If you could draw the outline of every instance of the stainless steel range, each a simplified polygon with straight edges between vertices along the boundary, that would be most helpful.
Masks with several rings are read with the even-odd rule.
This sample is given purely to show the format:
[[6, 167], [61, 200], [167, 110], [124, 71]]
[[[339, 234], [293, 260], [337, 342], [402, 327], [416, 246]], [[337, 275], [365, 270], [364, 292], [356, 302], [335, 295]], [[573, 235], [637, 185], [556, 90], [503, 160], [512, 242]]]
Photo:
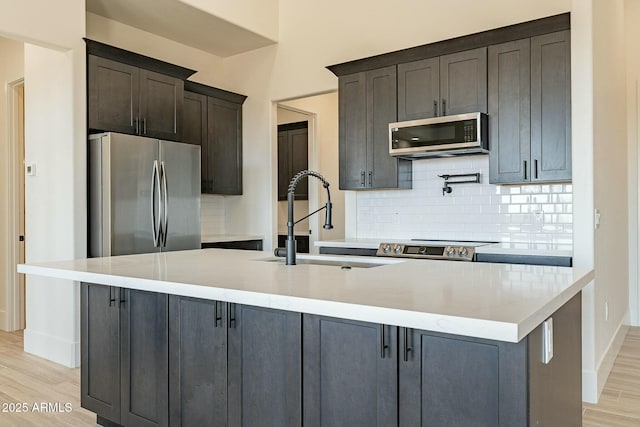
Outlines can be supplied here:
[[425, 259], [442, 259], [460, 261], [475, 261], [475, 248], [485, 245], [491, 244], [496, 242], [451, 241], [437, 240], [424, 240], [412, 239], [412, 243], [396, 243], [384, 242], [379, 245], [376, 256], [399, 257]]

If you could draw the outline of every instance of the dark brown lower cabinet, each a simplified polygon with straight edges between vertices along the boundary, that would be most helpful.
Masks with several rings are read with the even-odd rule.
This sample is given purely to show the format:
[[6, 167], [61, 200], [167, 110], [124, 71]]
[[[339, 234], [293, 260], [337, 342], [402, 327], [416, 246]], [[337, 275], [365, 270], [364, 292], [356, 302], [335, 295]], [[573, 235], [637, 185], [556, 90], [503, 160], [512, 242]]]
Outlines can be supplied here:
[[168, 398], [168, 325], [167, 312], [168, 296], [164, 294], [82, 283], [81, 291], [81, 405], [94, 412], [100, 417], [113, 423], [129, 427], [164, 427], [169, 425]]
[[542, 363], [542, 325], [518, 343], [512, 343], [471, 338], [411, 329], [399, 328], [399, 423], [401, 427], [455, 426], [462, 427], [573, 426], [578, 427], [582, 425], [581, 372], [581, 295], [579, 294], [553, 314], [554, 356], [548, 363]]
[[580, 293], [552, 315], [554, 354], [549, 363], [543, 363], [543, 329], [541, 325], [516, 344], [337, 318], [83, 283], [81, 288], [82, 406], [98, 414], [98, 423], [106, 426], [147, 427], [151, 426], [308, 427], [416, 427], [439, 426], [478, 427], [581, 426], [581, 297]]
[[328, 317], [304, 314], [303, 319], [303, 351], [302, 355], [304, 376], [303, 387], [303, 426], [308, 427], [383, 427], [398, 426], [397, 339], [397, 327]]

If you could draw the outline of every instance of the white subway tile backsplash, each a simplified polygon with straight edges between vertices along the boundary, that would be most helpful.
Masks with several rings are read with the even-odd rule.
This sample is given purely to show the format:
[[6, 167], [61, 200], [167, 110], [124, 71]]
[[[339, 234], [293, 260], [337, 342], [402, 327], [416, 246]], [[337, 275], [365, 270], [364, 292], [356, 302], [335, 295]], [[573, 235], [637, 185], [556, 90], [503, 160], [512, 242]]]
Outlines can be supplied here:
[[210, 235], [223, 234], [226, 232], [225, 221], [225, 213], [224, 198], [223, 196], [209, 195], [202, 194], [201, 197], [201, 231], [202, 235]]
[[[418, 160], [413, 161], [413, 190], [366, 191], [357, 193], [357, 238], [416, 238], [563, 243], [572, 243], [572, 184], [495, 185], [488, 183], [488, 156], [469, 156], [440, 159]], [[437, 175], [448, 174], [474, 173], [481, 173], [481, 184], [452, 184], [452, 192], [443, 196], [442, 189], [444, 180]]]

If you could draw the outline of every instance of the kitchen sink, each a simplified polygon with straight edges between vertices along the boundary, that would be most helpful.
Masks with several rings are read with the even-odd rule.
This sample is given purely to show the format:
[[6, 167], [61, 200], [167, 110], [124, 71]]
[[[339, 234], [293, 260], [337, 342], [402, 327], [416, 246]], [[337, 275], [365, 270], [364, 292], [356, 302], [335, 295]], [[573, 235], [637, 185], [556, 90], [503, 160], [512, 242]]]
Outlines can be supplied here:
[[[296, 265], [305, 264], [331, 266], [335, 266], [347, 270], [353, 268], [371, 268], [404, 262], [402, 260], [392, 259], [385, 259], [373, 258], [370, 260], [366, 258], [357, 257], [324, 256], [307, 256], [298, 254], [296, 258]], [[269, 258], [259, 259], [258, 261], [278, 263], [284, 265], [285, 265], [285, 258], [281, 257], [273, 257]]]

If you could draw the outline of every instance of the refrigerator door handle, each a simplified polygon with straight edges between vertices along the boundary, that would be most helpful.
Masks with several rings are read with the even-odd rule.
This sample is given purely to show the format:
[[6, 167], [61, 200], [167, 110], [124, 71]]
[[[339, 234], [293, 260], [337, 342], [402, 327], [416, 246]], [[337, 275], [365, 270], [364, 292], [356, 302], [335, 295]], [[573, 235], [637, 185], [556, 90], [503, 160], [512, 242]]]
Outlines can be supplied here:
[[163, 229], [162, 246], [166, 247], [168, 232], [168, 203], [167, 180], [167, 176], [165, 164], [163, 160], [160, 164], [160, 168], [162, 179], [163, 203], [163, 216], [164, 224]]
[[152, 232], [154, 247], [158, 247], [160, 243], [160, 231], [159, 224], [156, 220], [156, 206], [160, 207], [156, 203], [156, 193], [159, 197], [160, 187], [160, 178], [159, 174], [158, 161], [154, 160], [151, 183], [151, 210]]

